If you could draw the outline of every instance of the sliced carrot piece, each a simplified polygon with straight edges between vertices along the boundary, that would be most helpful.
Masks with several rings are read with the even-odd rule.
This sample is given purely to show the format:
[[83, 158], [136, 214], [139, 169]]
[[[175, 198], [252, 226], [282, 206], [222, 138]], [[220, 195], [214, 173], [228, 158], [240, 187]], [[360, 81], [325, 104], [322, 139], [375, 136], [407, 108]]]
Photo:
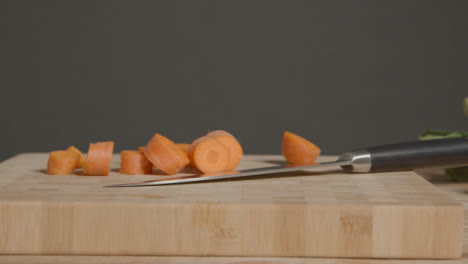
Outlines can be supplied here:
[[183, 143], [176, 143], [177, 147], [178, 146], [188, 155], [190, 147], [191, 144]]
[[179, 147], [173, 142], [167, 138], [159, 134], [155, 134], [150, 140], [146, 146], [144, 151], [144, 155], [148, 158], [148, 160], [158, 168], [168, 174], [175, 174], [187, 165], [190, 161], [186, 153]]
[[[191, 144], [183, 143], [176, 143], [176, 145], [180, 147], [187, 155], [187, 156], [189, 155], [189, 151]], [[194, 166], [190, 163], [185, 166], [187, 168], [191, 168]]]
[[84, 169], [84, 175], [99, 176], [106, 176], [109, 174], [110, 170], [112, 155], [114, 146], [114, 142], [105, 142], [91, 143], [88, 151], [87, 160]]
[[225, 171], [228, 165], [229, 161], [229, 149], [223, 144], [219, 141], [215, 139], [210, 137], [205, 136], [200, 138], [199, 138], [192, 143], [189, 151], [189, 155], [192, 165], [194, 166], [202, 172], [209, 173]]
[[79, 154], [80, 156], [80, 158], [76, 168], [80, 168], [83, 167], [86, 161], [86, 159], [84, 155], [79, 149], [72, 145], [68, 148], [65, 150], [68, 151], [73, 152]]
[[231, 134], [225, 131], [221, 130], [217, 130], [209, 133], [205, 136], [210, 137], [211, 137], [219, 141], [227, 147], [229, 151], [229, 156], [230, 156], [228, 164], [226, 168], [229, 171], [235, 169], [239, 164], [241, 160], [243, 154], [243, 150], [240, 144], [236, 138]]
[[129, 150], [121, 151], [121, 158], [120, 173], [133, 175], [138, 174], [149, 174], [152, 170], [152, 163], [148, 160], [144, 154], [138, 151]]
[[54, 175], [67, 175], [72, 174], [78, 163], [80, 159], [80, 155], [76, 153], [70, 151], [66, 151], [60, 150], [62, 151], [56, 151], [50, 152], [47, 167], [47, 174]]
[[282, 145], [282, 153], [288, 162], [296, 164], [313, 163], [321, 153], [321, 149], [313, 143], [302, 137], [293, 133], [286, 131], [283, 136]]
[[[145, 146], [141, 147], [138, 148], [140, 153], [144, 154]], [[157, 169], [157, 167], [153, 164], [152, 168]]]

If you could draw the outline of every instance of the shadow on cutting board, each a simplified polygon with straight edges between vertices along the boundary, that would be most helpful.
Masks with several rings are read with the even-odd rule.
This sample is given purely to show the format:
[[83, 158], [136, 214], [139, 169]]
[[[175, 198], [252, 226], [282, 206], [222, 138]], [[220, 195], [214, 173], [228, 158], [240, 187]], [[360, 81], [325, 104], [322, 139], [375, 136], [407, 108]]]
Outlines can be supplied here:
[[285, 165], [286, 163], [285, 161], [275, 160], [261, 160], [261, 162], [275, 165]]
[[[141, 176], [167, 176], [167, 174], [162, 171], [158, 169], [153, 169], [151, 173], [145, 174], [138, 174]], [[120, 175], [120, 169], [118, 168], [114, 168], [110, 170], [112, 171], [110, 172], [119, 173]]]

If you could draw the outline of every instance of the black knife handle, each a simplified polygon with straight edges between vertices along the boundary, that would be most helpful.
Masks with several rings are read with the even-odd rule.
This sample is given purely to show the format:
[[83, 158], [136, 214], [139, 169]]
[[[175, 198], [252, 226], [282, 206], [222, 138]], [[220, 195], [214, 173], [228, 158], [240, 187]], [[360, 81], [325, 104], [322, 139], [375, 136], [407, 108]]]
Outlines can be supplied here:
[[402, 171], [434, 167], [452, 167], [468, 165], [468, 138], [452, 138], [450, 139], [440, 139], [434, 140], [418, 141], [373, 147], [366, 149], [370, 155], [370, 172], [393, 171]]

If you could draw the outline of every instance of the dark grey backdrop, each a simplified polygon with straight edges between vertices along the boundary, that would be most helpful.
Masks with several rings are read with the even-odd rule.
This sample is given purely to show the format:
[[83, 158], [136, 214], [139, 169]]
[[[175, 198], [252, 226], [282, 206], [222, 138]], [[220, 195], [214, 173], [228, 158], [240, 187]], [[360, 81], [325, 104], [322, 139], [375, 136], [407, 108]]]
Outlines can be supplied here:
[[143, 144], [157, 131], [178, 142], [188, 142], [210, 130], [223, 129], [230, 131], [240, 139], [247, 153], [280, 153], [280, 140], [284, 130], [291, 130], [307, 137], [321, 146], [327, 155], [363, 146], [414, 139], [424, 128], [468, 129], [468, 120], [463, 116], [461, 99], [468, 94], [468, 1], [325, 1], [0, 1], [0, 85], [1, 141], [0, 160], [21, 152], [42, 152], [64, 148], [73, 143], [85, 151], [90, 141], [115, 140], [117, 150], [135, 148]]

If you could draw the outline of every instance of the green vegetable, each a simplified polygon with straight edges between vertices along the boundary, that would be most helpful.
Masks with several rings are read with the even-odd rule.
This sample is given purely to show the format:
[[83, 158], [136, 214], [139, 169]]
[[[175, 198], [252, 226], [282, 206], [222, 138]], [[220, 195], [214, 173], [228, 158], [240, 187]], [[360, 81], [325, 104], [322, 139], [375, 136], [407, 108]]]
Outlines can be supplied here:
[[430, 140], [434, 139], [453, 138], [464, 137], [468, 137], [468, 132], [460, 131], [448, 131], [433, 129], [429, 129], [425, 131], [419, 136], [420, 141], [421, 140]]
[[[420, 140], [429, 140], [436, 139], [449, 138], [468, 137], [468, 132], [458, 131], [448, 131], [433, 129], [428, 129], [422, 133], [419, 137]], [[446, 174], [450, 176], [453, 181], [464, 182], [468, 182], [468, 167], [459, 167], [457, 168], [449, 168], [445, 170]]]
[[[451, 138], [468, 137], [468, 132], [460, 131], [448, 131], [433, 129], [428, 129], [422, 133], [419, 137], [420, 140], [431, 140], [436, 139]], [[449, 168], [445, 170], [446, 174], [450, 176], [453, 181], [468, 182], [468, 165], [467, 167]], [[466, 116], [468, 117], [468, 96], [464, 100], [464, 111]]]
[[462, 182], [468, 182], [468, 167], [459, 167], [457, 168], [449, 168], [445, 170], [446, 174], [450, 176], [453, 181]]

